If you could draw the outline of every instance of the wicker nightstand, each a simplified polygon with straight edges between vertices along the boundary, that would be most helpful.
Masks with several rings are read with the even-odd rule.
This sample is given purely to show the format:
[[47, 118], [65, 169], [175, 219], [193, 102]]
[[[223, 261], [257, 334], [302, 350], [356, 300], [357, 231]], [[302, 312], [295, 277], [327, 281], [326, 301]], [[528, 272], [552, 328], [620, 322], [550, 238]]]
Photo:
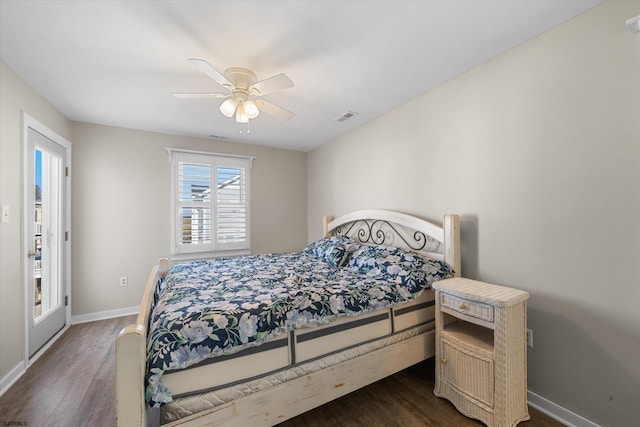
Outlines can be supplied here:
[[433, 287], [436, 291], [436, 379], [434, 395], [450, 400], [461, 413], [480, 420], [489, 426], [513, 426], [529, 418], [527, 403], [526, 322], [526, 304], [529, 294], [523, 291], [462, 278], [454, 278], [433, 283]]

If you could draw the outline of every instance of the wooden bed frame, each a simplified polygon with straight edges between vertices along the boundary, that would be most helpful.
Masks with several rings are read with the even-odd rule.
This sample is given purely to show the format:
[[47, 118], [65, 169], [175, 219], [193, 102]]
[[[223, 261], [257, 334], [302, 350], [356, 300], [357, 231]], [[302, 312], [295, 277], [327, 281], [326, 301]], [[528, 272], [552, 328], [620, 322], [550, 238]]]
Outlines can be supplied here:
[[[428, 332], [307, 375], [207, 410], [166, 425], [172, 426], [251, 425], [274, 425], [363, 387], [431, 357], [435, 354], [434, 330]], [[326, 237], [335, 234], [347, 234], [368, 244], [383, 244], [411, 249], [445, 261], [460, 276], [459, 219], [458, 215], [445, 215], [442, 227], [412, 216], [396, 212], [376, 210], [367, 210], [351, 213], [333, 220], [326, 216], [324, 220], [324, 230]], [[128, 326], [121, 331], [116, 342], [116, 409], [118, 426], [146, 426], [148, 421], [144, 390], [146, 367], [146, 347], [149, 319], [152, 308], [154, 291], [158, 281], [165, 277], [169, 268], [169, 261], [163, 257], [150, 273], [145, 289], [136, 323]], [[432, 252], [426, 244], [433, 241], [441, 244], [439, 252]], [[392, 234], [391, 241], [386, 237]]]

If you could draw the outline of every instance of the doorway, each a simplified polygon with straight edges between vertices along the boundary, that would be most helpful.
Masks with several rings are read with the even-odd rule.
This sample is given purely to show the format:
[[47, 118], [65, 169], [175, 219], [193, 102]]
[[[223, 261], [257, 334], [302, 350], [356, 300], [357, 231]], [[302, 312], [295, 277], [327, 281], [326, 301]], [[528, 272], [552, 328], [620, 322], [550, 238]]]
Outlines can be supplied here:
[[71, 145], [68, 141], [25, 113], [23, 113], [24, 185], [24, 224], [26, 320], [26, 354], [30, 360], [42, 349], [68, 324], [70, 319], [69, 300], [70, 283], [69, 204], [70, 186], [69, 168]]

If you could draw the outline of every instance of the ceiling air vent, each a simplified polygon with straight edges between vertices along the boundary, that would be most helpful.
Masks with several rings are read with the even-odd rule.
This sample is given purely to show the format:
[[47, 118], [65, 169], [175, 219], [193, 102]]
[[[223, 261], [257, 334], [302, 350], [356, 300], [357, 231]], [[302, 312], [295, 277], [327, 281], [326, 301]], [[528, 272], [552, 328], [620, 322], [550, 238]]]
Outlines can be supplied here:
[[347, 111], [336, 119], [337, 122], [343, 122], [356, 116], [357, 116], [357, 113], [349, 111]]

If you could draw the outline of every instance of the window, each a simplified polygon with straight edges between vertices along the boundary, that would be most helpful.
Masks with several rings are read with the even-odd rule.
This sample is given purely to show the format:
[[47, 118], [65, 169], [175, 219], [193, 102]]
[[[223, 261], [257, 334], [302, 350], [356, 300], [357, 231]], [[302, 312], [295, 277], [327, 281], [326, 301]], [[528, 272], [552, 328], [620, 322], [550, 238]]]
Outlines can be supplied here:
[[250, 171], [252, 158], [227, 156], [223, 155], [169, 150], [171, 158], [173, 214], [172, 218], [173, 238], [173, 254], [206, 253], [245, 254], [250, 252]]

